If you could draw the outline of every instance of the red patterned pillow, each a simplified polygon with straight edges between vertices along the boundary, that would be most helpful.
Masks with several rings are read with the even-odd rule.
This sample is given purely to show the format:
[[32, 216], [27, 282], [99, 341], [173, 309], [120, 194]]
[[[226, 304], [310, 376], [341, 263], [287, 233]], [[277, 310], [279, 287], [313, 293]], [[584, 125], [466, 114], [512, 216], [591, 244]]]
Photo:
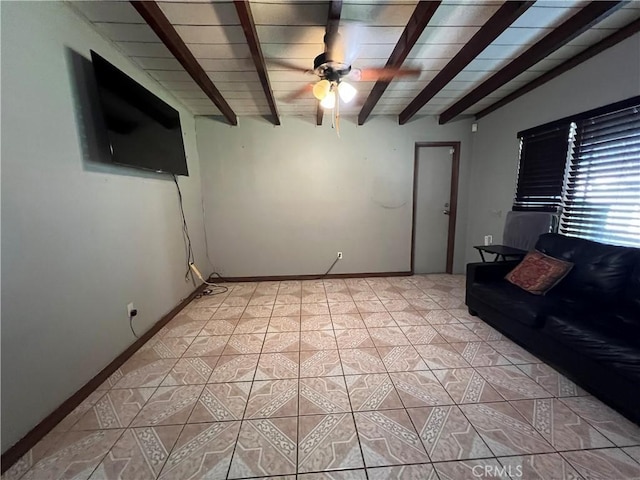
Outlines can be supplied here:
[[554, 286], [560, 282], [569, 272], [573, 266], [573, 263], [554, 258], [535, 250], [528, 253], [522, 261], [511, 272], [506, 275], [505, 279], [517, 286], [535, 295], [544, 295]]

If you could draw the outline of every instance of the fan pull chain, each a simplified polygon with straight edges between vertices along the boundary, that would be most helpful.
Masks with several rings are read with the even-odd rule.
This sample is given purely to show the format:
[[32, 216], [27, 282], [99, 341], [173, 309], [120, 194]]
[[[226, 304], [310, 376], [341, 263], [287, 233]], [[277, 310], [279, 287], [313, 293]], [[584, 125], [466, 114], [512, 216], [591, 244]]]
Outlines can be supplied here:
[[336, 118], [335, 122], [336, 126], [336, 132], [339, 139], [340, 137], [340, 114], [339, 110], [340, 106], [340, 99], [338, 95], [336, 93], [336, 97], [335, 114]]

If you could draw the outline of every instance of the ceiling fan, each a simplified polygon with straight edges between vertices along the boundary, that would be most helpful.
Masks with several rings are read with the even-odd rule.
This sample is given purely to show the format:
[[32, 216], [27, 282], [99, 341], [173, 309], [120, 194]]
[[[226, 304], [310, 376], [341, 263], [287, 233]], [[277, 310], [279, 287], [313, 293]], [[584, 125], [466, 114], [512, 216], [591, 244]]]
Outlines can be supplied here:
[[347, 81], [391, 81], [394, 77], [405, 76], [420, 76], [421, 69], [384, 67], [380, 68], [353, 68], [352, 64], [357, 55], [358, 45], [357, 39], [358, 25], [351, 24], [344, 29], [347, 34], [346, 39], [335, 30], [327, 28], [324, 38], [325, 51], [314, 58], [313, 69], [305, 69], [285, 61], [273, 59], [269, 62], [289, 69], [318, 76], [319, 80], [313, 84], [309, 84], [285, 98], [285, 101], [294, 101], [311, 91], [322, 107], [326, 109], [332, 109], [339, 105], [339, 99], [348, 104], [354, 99], [357, 93], [357, 89]]

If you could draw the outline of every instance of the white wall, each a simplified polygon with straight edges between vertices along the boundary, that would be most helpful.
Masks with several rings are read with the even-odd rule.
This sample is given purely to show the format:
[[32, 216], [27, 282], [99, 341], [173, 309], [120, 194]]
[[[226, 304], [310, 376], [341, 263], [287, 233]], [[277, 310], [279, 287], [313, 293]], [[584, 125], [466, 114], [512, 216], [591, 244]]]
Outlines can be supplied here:
[[470, 120], [458, 121], [446, 126], [438, 126], [435, 117], [423, 117], [403, 126], [398, 126], [397, 117], [371, 117], [364, 126], [358, 127], [350, 120], [342, 120], [340, 139], [325, 119], [324, 126], [316, 127], [312, 118], [283, 117], [281, 126], [273, 126], [265, 120], [242, 118], [239, 127], [230, 127], [209, 118], [197, 117], [196, 125], [210, 258], [220, 274], [230, 276], [257, 276], [319, 274], [326, 271], [341, 250], [345, 258], [337, 264], [332, 273], [396, 272], [410, 270], [414, 144], [420, 141], [461, 141], [460, 209], [457, 224], [455, 270], [462, 271], [464, 262], [468, 169], [471, 147]]
[[194, 285], [185, 282], [185, 256], [176, 188], [170, 178], [126, 168], [93, 163], [99, 156], [89, 121], [91, 113], [86, 104], [87, 88], [80, 71], [92, 48], [180, 111], [191, 177], [180, 179], [197, 260], [205, 265], [199, 170], [193, 117], [151, 79], [126, 60], [67, 6], [60, 2], [3, 2], [2, 9], [2, 387], [2, 452], [7, 449], [135, 341], [130, 331], [125, 305], [132, 300], [140, 312], [134, 323], [138, 332], [144, 332], [192, 291]]
[[640, 33], [624, 41], [521, 97], [478, 121], [478, 131], [475, 135], [472, 153], [469, 213], [467, 245], [467, 261], [479, 261], [478, 253], [472, 249], [472, 245], [481, 245], [485, 234], [493, 234], [495, 244], [501, 241], [505, 215], [511, 208], [515, 191], [518, 164], [519, 142], [516, 136], [517, 132], [571, 115], [602, 106], [640, 94]]

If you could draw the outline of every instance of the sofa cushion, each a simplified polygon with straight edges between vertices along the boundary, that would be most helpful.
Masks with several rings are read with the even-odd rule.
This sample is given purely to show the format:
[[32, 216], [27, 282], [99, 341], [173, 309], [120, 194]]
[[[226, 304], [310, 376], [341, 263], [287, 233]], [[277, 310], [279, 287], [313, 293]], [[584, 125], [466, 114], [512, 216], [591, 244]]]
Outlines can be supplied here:
[[545, 320], [543, 332], [572, 350], [604, 364], [609, 365], [622, 375], [640, 380], [640, 327], [634, 322], [622, 318], [622, 313], [610, 314], [616, 316], [615, 321], [605, 313], [601, 315], [595, 314], [576, 317], [574, 313], [562, 313], [550, 314]]
[[506, 280], [526, 291], [535, 295], [544, 295], [567, 275], [571, 269], [573, 265], [569, 262], [554, 258], [537, 251], [533, 251], [528, 253], [522, 261], [510, 272], [505, 277]]
[[635, 317], [639, 323], [640, 321], [640, 257], [632, 272], [628, 282], [624, 297], [624, 301], [628, 303], [633, 312], [635, 312]]
[[531, 326], [538, 326], [542, 324], [539, 315], [546, 305], [553, 301], [544, 296], [534, 295], [504, 280], [499, 281], [486, 283], [473, 283], [468, 293], [483, 302], [489, 305], [494, 309], [511, 318], [515, 321]]
[[551, 291], [555, 295], [579, 295], [585, 298], [596, 298], [600, 301], [610, 300], [614, 298], [623, 296], [632, 271], [640, 258], [640, 250], [627, 247], [612, 246], [577, 238], [569, 237], [557, 234], [545, 234], [540, 236], [536, 245], [536, 249], [550, 256], [571, 262], [574, 266], [567, 276]]

